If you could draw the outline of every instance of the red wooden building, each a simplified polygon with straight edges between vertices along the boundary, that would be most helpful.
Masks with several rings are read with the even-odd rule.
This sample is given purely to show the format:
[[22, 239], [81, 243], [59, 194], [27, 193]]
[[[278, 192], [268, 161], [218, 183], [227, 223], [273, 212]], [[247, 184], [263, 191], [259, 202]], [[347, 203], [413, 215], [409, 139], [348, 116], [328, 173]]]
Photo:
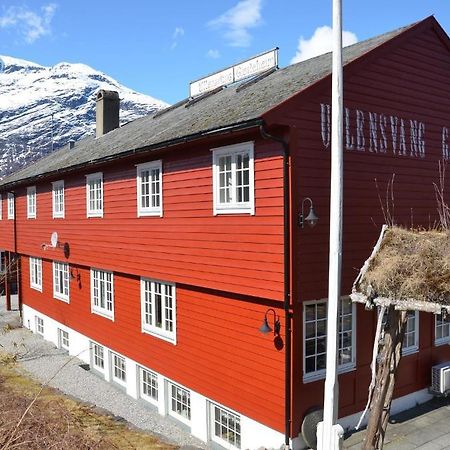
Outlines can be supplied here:
[[[25, 326], [90, 364], [91, 370], [152, 407], [183, 422], [197, 438], [231, 448], [280, 447], [287, 437], [293, 448], [301, 448], [300, 425], [309, 408], [322, 405], [325, 356], [330, 152], [331, 57], [329, 53], [181, 103], [111, 131], [109, 118], [116, 115], [118, 98], [110, 92], [101, 92], [97, 99], [97, 137], [83, 140], [45, 158], [1, 181], [0, 247], [10, 255], [20, 255], [19, 293]], [[433, 17], [344, 49], [345, 123], [343, 274], [342, 293], [348, 295], [357, 272], [370, 252], [385, 221], [379, 199], [385, 200], [388, 183], [395, 177], [393, 215], [397, 224], [430, 225], [438, 218], [433, 184], [439, 181], [438, 162], [448, 160], [450, 117], [450, 40]], [[340, 312], [339, 356], [340, 374], [340, 419], [347, 428], [355, 425], [367, 399], [372, 342], [376, 321], [375, 314], [352, 304], [344, 295]], [[398, 410], [427, 399], [431, 365], [450, 359], [450, 321], [423, 313], [410, 316], [394, 407]], [[314, 228], [298, 225], [303, 203], [309, 213], [309, 197], [320, 220]], [[258, 331], [265, 316], [274, 329], [273, 309], [281, 324], [279, 335], [264, 335]], [[49, 244], [52, 232], [58, 233], [58, 243]]]

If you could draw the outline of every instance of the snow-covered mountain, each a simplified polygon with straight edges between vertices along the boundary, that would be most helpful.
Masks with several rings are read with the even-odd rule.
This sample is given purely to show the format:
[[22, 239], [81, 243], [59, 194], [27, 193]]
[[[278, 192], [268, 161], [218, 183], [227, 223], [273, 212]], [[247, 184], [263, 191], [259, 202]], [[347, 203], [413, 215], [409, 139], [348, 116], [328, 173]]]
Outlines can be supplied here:
[[136, 92], [126, 87], [107, 75], [83, 64], [60, 63], [52, 67], [45, 67], [35, 63], [15, 58], [0, 55], [0, 178], [30, 162], [65, 145], [71, 140], [77, 140], [95, 132], [95, 94], [100, 89], [109, 89], [118, 91], [121, 99], [120, 110], [120, 125], [168, 106], [165, 102], [153, 98]]

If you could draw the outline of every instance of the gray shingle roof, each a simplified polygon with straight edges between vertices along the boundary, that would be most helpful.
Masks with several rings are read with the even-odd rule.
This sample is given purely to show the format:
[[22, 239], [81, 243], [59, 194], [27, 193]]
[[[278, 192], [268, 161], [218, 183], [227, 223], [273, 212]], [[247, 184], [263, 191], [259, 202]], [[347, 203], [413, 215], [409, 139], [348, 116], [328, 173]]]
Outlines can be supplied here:
[[[129, 123], [98, 138], [90, 137], [78, 141], [73, 149], [64, 148], [47, 156], [3, 179], [0, 183], [0, 187], [13, 185], [25, 180], [43, 176], [61, 170], [67, 170], [99, 160], [118, 157], [131, 151], [148, 147], [156, 148], [174, 140], [191, 137], [206, 132], [251, 121], [262, 117], [264, 113], [327, 76], [331, 73], [331, 52], [275, 71], [259, 81], [241, 90], [232, 85], [187, 107], [182, 104], [164, 113], [144, 117]], [[413, 24], [344, 48], [344, 64], [348, 64], [415, 25]]]

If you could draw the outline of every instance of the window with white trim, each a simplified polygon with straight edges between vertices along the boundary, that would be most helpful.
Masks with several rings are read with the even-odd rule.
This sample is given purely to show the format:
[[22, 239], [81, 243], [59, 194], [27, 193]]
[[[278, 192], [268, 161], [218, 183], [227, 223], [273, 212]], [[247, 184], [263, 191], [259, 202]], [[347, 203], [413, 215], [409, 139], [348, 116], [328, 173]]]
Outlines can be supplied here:
[[126, 387], [126, 363], [125, 358], [115, 353], [111, 352], [111, 356], [112, 374], [111, 373], [112, 380]]
[[190, 391], [187, 390], [173, 383], [168, 383], [169, 391], [169, 414], [175, 417], [185, 423], [189, 425], [191, 418]]
[[35, 219], [37, 214], [37, 202], [36, 187], [32, 186], [27, 188], [27, 218], [30, 219]]
[[104, 372], [105, 368], [104, 347], [98, 344], [91, 342], [91, 361], [93, 368], [97, 370], [97, 371]]
[[60, 180], [52, 183], [52, 190], [53, 218], [64, 218], [65, 214], [64, 186], [64, 180]]
[[66, 263], [54, 261], [53, 264], [53, 292], [54, 298], [64, 301], [69, 303], [69, 265]]
[[7, 218], [11, 220], [12, 219], [14, 219], [15, 213], [15, 207], [14, 194], [12, 193], [8, 193], [7, 196]]
[[103, 176], [102, 171], [98, 173], [90, 174], [86, 176], [86, 199], [87, 217], [103, 217]]
[[175, 284], [162, 282], [143, 278], [141, 278], [141, 309], [142, 331], [155, 335], [171, 342], [175, 342], [176, 338], [176, 301]]
[[30, 287], [39, 291], [42, 292], [42, 259], [40, 258], [30, 257]]
[[253, 142], [248, 142], [240, 144], [233, 145], [212, 150], [213, 154], [213, 190], [214, 214], [246, 213], [251, 214], [255, 214], [254, 195], [254, 157]]
[[69, 351], [69, 334], [67, 331], [60, 329], [58, 329], [58, 335], [59, 347], [65, 350]]
[[402, 349], [402, 355], [413, 353], [418, 351], [419, 345], [419, 311], [407, 311], [407, 319]]
[[40, 316], [35, 316], [36, 333], [42, 336], [44, 335], [44, 322], [43, 318], [39, 317]]
[[211, 411], [210, 415], [211, 419], [211, 439], [226, 448], [233, 449], [241, 449], [241, 435], [240, 416], [218, 405], [211, 403]]
[[137, 165], [137, 211], [138, 217], [149, 216], [162, 216], [162, 160]]
[[[321, 378], [325, 375], [326, 363], [327, 313], [327, 300], [308, 302], [304, 303], [304, 355], [303, 366], [305, 380]], [[339, 304], [338, 333], [338, 369], [341, 371], [349, 370], [355, 367], [355, 318], [356, 314], [354, 305], [349, 298], [342, 298]]]
[[114, 301], [113, 278], [113, 273], [96, 269], [91, 269], [91, 310], [92, 312], [103, 316], [110, 319], [114, 320]]
[[143, 399], [152, 403], [156, 403], [158, 400], [158, 378], [157, 374], [144, 368], [140, 367], [139, 372], [140, 395]]
[[450, 316], [448, 316], [444, 319], [441, 315], [435, 315], [435, 345], [439, 345], [443, 344], [450, 343]]

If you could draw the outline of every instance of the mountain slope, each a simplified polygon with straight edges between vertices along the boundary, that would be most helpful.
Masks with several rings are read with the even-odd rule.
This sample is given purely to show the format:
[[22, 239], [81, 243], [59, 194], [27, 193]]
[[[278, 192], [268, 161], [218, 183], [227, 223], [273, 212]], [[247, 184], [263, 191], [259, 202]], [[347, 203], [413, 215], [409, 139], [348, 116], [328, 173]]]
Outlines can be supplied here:
[[0, 178], [32, 161], [57, 149], [66, 144], [71, 140], [78, 140], [95, 132], [95, 94], [100, 89], [118, 90], [121, 100], [120, 125], [168, 106], [165, 102], [153, 98], [136, 92], [126, 87], [107, 75], [83, 64], [60, 63], [52, 67], [45, 67], [32, 62], [6, 56], [0, 56]]

